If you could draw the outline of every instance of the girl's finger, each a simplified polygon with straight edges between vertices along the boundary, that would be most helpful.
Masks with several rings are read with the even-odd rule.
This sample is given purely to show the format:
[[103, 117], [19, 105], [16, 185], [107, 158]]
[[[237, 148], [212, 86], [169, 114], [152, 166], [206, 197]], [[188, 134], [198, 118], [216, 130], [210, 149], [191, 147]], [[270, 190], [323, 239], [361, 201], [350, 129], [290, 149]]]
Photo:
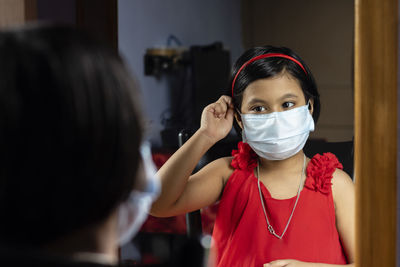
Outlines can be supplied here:
[[233, 108], [234, 108], [233, 101], [233, 99], [231, 97], [227, 96], [222, 96], [225, 98], [223, 98], [228, 107]]
[[227, 96], [222, 96], [214, 103], [220, 103], [218, 104], [224, 105], [228, 107], [230, 106], [232, 102], [230, 98]]
[[223, 115], [224, 117], [228, 108], [226, 105], [227, 104], [220, 103], [216, 102], [218, 103], [215, 103], [214, 107], [215, 113], [218, 117]]
[[222, 95], [217, 102], [220, 101], [224, 101], [229, 107], [232, 103], [232, 99], [231, 97], [226, 95]]
[[215, 103], [214, 103], [207, 105], [204, 109], [205, 112], [210, 113], [214, 115], [215, 115], [216, 112], [215, 107]]
[[234, 109], [233, 108], [229, 108], [227, 112], [226, 113], [225, 118], [228, 119], [232, 118], [233, 120], [234, 114]]
[[228, 106], [232, 103], [231, 99], [229, 97], [225, 96], [221, 96], [216, 102], [216, 103], [220, 103], [225, 105]]

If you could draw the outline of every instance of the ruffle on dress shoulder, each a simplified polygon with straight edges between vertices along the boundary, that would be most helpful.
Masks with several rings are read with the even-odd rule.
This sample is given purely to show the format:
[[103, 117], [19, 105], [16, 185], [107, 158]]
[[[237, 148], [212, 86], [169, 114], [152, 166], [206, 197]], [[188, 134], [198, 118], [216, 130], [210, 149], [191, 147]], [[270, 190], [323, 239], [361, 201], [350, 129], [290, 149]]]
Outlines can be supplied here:
[[312, 158], [307, 167], [307, 178], [305, 182], [305, 187], [311, 190], [316, 191], [320, 191], [321, 193], [328, 194], [331, 192], [331, 185], [332, 185], [331, 181], [333, 173], [337, 169], [343, 169], [342, 165], [334, 154], [327, 152], [329, 153], [317, 154]]
[[257, 155], [251, 148], [247, 143], [243, 143], [241, 140], [238, 144], [238, 148], [237, 150], [233, 150], [232, 153], [233, 158], [231, 162], [231, 166], [236, 169], [252, 171], [257, 165], [257, 160], [258, 156]]

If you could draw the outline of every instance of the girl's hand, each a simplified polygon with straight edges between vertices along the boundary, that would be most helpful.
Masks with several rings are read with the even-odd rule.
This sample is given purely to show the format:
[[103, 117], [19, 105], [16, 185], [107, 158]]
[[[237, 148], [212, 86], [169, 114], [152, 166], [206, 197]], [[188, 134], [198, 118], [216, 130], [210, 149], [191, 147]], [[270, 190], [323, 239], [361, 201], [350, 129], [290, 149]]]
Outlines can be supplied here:
[[313, 263], [303, 262], [295, 260], [287, 259], [283, 260], [279, 260], [273, 261], [269, 263], [266, 263], [262, 266], [265, 267], [311, 267], [316, 265]]
[[215, 143], [220, 140], [224, 138], [230, 131], [232, 127], [234, 115], [234, 110], [231, 97], [225, 95], [220, 97], [217, 101], [205, 107], [202, 113], [200, 130], [209, 138]]

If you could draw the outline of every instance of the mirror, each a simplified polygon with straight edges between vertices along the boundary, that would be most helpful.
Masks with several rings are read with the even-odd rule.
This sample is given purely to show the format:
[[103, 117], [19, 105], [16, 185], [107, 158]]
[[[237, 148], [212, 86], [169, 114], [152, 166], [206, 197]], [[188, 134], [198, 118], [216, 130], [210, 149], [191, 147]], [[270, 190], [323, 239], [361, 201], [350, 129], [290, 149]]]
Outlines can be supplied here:
[[[188, 46], [197, 44], [204, 45], [220, 40], [229, 48], [233, 62], [246, 48], [258, 45], [268, 44], [288, 46], [301, 55], [311, 68], [317, 81], [322, 99], [322, 111], [320, 120], [311, 138], [316, 140], [339, 141], [355, 140], [355, 170], [357, 178], [357, 266], [395, 266], [396, 256], [397, 121], [398, 0], [355, 0], [324, 1], [314, 0], [290, 1], [255, 0], [191, 1], [142, 1], [118, 0], [118, 16], [114, 17], [112, 35], [117, 38], [116, 28], [118, 24], [118, 48], [135, 74], [142, 90], [146, 114], [150, 120], [151, 137], [155, 144], [161, 146], [159, 134], [163, 126], [160, 118], [169, 108], [168, 82], [164, 76], [159, 80], [143, 75], [143, 55], [148, 47], [167, 45], [168, 35], [173, 34], [180, 38], [181, 43]], [[86, 2], [75, 0], [59, 0], [56, 5], [50, 0], [21, 0], [17, 1], [1, 1], [3, 16], [0, 25], [18, 24], [41, 16], [69, 23], [76, 23], [76, 4]], [[353, 73], [355, 91], [353, 95]], [[94, 22], [93, 27], [99, 26]], [[355, 66], [353, 71], [353, 57]]]
[[143, 93], [145, 110], [151, 121], [151, 136], [155, 145], [162, 146], [162, 141], [159, 133], [164, 127], [160, 118], [169, 112], [171, 99], [180, 95], [170, 95], [169, 81], [167, 75], [157, 78], [143, 75], [142, 55], [149, 47], [167, 47], [170, 34], [174, 35], [179, 41], [169, 42], [170, 46], [206, 45], [216, 41], [222, 41], [230, 50], [232, 63], [245, 49], [259, 45], [271, 44], [290, 47], [306, 61], [315, 76], [321, 96], [322, 112], [315, 131], [310, 138], [316, 141], [329, 142], [352, 141], [354, 136], [353, 58], [354, 54], [354, 2], [346, 0], [332, 1], [307, 0], [299, 1], [246, 0], [242, 1], [224, 1], [218, 2], [202, 1], [202, 3], [188, 2], [184, 4], [176, 1], [160, 2], [156, 5], [127, 1], [119, 1], [119, 48], [136, 74]]
[[322, 108], [320, 119], [316, 126], [316, 130], [310, 138], [316, 141], [327, 142], [337, 142], [352, 141], [354, 136], [353, 58], [354, 54], [354, 2], [347, 0], [332, 1], [322, 0], [305, 0], [301, 1], [283, 0], [204, 1], [200, 2], [192, 1], [183, 2], [177, 1], [142, 2], [125, 0], [119, 2], [119, 48], [136, 75], [143, 94], [143, 105], [150, 122], [150, 134], [154, 145], [161, 147], [163, 143], [160, 133], [165, 127], [163, 121], [170, 119], [171, 107], [170, 103], [182, 95], [170, 95], [170, 77], [164, 75], [157, 78], [143, 75], [143, 56], [148, 48], [206, 45], [220, 40], [229, 49], [232, 63], [247, 48], [268, 44], [290, 47], [305, 60], [314, 74], [321, 96]]

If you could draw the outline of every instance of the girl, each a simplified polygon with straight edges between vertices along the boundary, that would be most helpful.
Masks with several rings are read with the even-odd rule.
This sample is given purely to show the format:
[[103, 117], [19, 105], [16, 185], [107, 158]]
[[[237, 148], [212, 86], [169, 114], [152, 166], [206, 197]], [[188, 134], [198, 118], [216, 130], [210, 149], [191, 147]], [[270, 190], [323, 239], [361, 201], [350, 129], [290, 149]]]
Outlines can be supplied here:
[[[156, 216], [171, 216], [195, 210], [219, 201], [219, 208], [214, 228], [213, 237], [217, 251], [217, 266], [284, 266], [288, 267], [354, 265], [354, 186], [349, 176], [341, 170], [342, 166], [333, 154], [315, 155], [311, 160], [305, 156], [302, 149], [319, 116], [320, 106], [318, 91], [311, 72], [302, 60], [289, 49], [266, 46], [249, 49], [235, 63], [231, 77], [230, 96], [222, 96], [218, 101], [207, 106], [202, 113], [200, 129], [158, 170], [162, 181], [162, 195], [152, 206], [152, 214]], [[238, 150], [234, 150], [231, 157], [220, 158], [210, 163], [198, 172], [191, 175], [196, 164], [209, 148], [228, 134], [234, 121], [244, 140], [238, 144]]]

